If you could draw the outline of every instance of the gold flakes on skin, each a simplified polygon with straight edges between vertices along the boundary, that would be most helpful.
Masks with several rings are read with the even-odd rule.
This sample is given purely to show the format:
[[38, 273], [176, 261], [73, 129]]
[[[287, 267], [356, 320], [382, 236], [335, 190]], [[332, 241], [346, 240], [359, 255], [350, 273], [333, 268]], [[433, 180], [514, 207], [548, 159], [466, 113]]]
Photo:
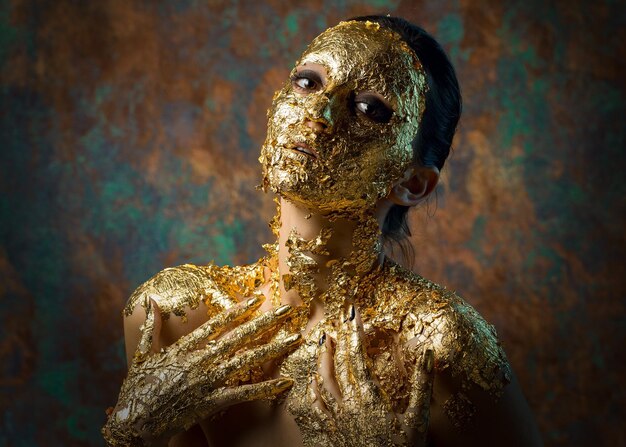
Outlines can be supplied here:
[[445, 401], [443, 408], [445, 413], [454, 426], [461, 430], [467, 428], [473, 417], [476, 411], [476, 409], [474, 405], [466, 395], [461, 392], [457, 392]]
[[289, 255], [287, 262], [290, 273], [283, 275], [284, 286], [287, 291], [293, 288], [298, 291], [299, 296], [304, 303], [309, 303], [317, 294], [317, 288], [313, 279], [312, 274], [319, 273], [319, 268], [315, 259], [309, 254], [318, 255], [328, 255], [326, 248], [327, 243], [331, 236], [331, 230], [327, 228], [322, 230], [318, 236], [312, 241], [308, 241], [300, 237], [297, 232], [293, 229], [290, 233], [286, 242]]
[[[363, 321], [370, 368], [394, 412], [401, 413], [407, 409], [410, 392], [420, 385], [411, 380], [419, 362], [419, 353], [427, 348], [432, 349], [437, 371], [450, 370], [453, 376], [459, 379], [462, 388], [477, 386], [497, 399], [508, 382], [510, 371], [505, 355], [496, 338], [495, 331], [466, 303], [454, 294], [386, 260], [383, 266], [374, 269], [362, 276], [336, 272], [331, 274], [330, 287], [321, 299], [327, 306], [327, 317], [318, 323], [306, 338], [306, 343], [286, 359], [281, 369], [281, 375], [294, 379], [294, 386], [287, 397], [287, 408], [294, 416], [303, 434], [303, 441], [305, 446], [337, 446], [337, 439], [324, 432], [329, 428], [320, 422], [324, 417], [313, 409], [309, 386], [312, 374], [317, 371], [317, 360], [322, 349], [318, 343], [322, 334], [335, 339], [337, 324], [341, 324], [341, 305], [333, 307], [333, 303], [344, 303], [347, 296], [351, 297], [361, 311]], [[370, 247], [375, 245], [375, 241], [370, 241]], [[350, 402], [343, 403], [350, 409]], [[362, 386], [355, 382], [354, 387]], [[358, 445], [349, 443], [340, 445]]]
[[[263, 188], [330, 219], [345, 218], [356, 222], [351, 254], [331, 260], [327, 247], [332, 233], [326, 227], [311, 241], [289, 228], [280, 228], [280, 205], [269, 226], [276, 237], [285, 230], [289, 272], [279, 272], [278, 243], [264, 245], [268, 255], [250, 266], [228, 267], [184, 265], [162, 271], [134, 292], [124, 312], [128, 317], [139, 304], [149, 313], [142, 332], [151, 333], [153, 326], [151, 298], [156, 300], [164, 320], [172, 314], [184, 320], [187, 312], [205, 302], [211, 318], [223, 317], [268, 285], [272, 306], [280, 306], [280, 284], [297, 291], [303, 303], [292, 309], [272, 329], [256, 334], [267, 347], [237, 358], [238, 353], [210, 343], [191, 358], [214, 355], [207, 362], [181, 365], [185, 337], [159, 355], [150, 355], [151, 335], [144, 336], [105, 433], [112, 445], [133, 445], [127, 431], [141, 437], [148, 433], [167, 433], [211, 415], [215, 401], [228, 402], [230, 388], [213, 389], [216, 383], [234, 386], [265, 380], [259, 362], [279, 356], [280, 379], [246, 388], [246, 399], [271, 397], [291, 386], [282, 403], [298, 425], [306, 447], [406, 446], [417, 436], [426, 436], [431, 391], [422, 378], [432, 372], [449, 372], [460, 384], [460, 389], [479, 388], [496, 399], [510, 380], [510, 369], [493, 327], [459, 296], [381, 257], [381, 232], [374, 214], [375, 205], [413, 162], [411, 142], [419, 130], [426, 89], [425, 73], [415, 55], [396, 33], [369, 22], [343, 22], [319, 35], [306, 50], [297, 65], [316, 64], [326, 67], [327, 81], [321, 89], [306, 95], [298, 94], [289, 82], [275, 96], [269, 115], [268, 135], [262, 149]], [[374, 123], [350, 108], [351, 94], [372, 91], [382, 95], [394, 111], [389, 124]], [[335, 347], [335, 376], [342, 379], [342, 402], [324, 390], [318, 361], [330, 344]], [[473, 404], [460, 392], [443, 405], [452, 423], [462, 425], [471, 419]], [[306, 331], [313, 299], [324, 305], [324, 317]], [[158, 399], [170, 386], [190, 386], [174, 398], [171, 408]], [[352, 305], [358, 310], [364, 331], [363, 339], [355, 338], [355, 319], [344, 311]], [[316, 149], [317, 158], [291, 150], [299, 142]], [[242, 338], [251, 336], [243, 317], [236, 329]], [[323, 272], [326, 289], [318, 290], [314, 276]], [[302, 334], [301, 345], [292, 344], [290, 334]], [[306, 125], [309, 120], [327, 127], [315, 130]], [[263, 326], [256, 317], [256, 331]], [[403, 423], [395, 415], [404, 415]], [[255, 317], [251, 310], [246, 319]]]
[[[343, 22], [319, 35], [305, 51], [297, 65], [318, 64], [326, 68], [327, 84], [317, 91], [307, 94], [296, 92], [290, 81], [276, 94], [270, 111], [267, 137], [262, 149], [260, 160], [264, 173], [263, 186], [294, 202], [324, 213], [347, 215], [351, 217], [365, 209], [372, 209], [377, 200], [387, 195], [394, 181], [400, 178], [412, 161], [412, 140], [417, 134], [425, 102], [426, 80], [424, 72], [414, 53], [396, 33], [386, 29], [360, 22]], [[393, 108], [393, 115], [389, 123], [378, 123], [357, 114], [352, 103], [352, 94], [377, 91]], [[296, 145], [303, 142], [314, 148], [318, 156], [314, 157], [292, 150]], [[307, 121], [322, 123], [327, 127], [323, 130], [315, 130], [306, 125]]]
[[[394, 422], [384, 429], [395, 434], [393, 440], [380, 441], [373, 432], [359, 422], [364, 409], [355, 402], [343, 402], [344, 413], [335, 421], [326, 414], [319, 412], [313, 404], [320, 397], [311, 391], [311, 383], [318, 375], [318, 359], [326, 344], [319, 341], [323, 337], [336, 340], [346, 319], [343, 311], [346, 301], [353, 301], [361, 314], [365, 333], [364, 344], [372, 377], [378, 382], [384, 399], [372, 414], [378, 415], [369, 424], [373, 424], [387, 412], [399, 413], [406, 412], [412, 395], [420, 386], [415, 379], [421, 353], [426, 347], [433, 350], [437, 371], [449, 370], [460, 381], [462, 390], [476, 385], [497, 398], [511, 376], [508, 364], [493, 329], [468, 305], [456, 295], [387, 260], [381, 265], [371, 265], [369, 271], [357, 272], [355, 266], [363, 259], [373, 259], [379, 248], [379, 232], [368, 230], [373, 226], [365, 217], [355, 233], [355, 250], [345, 258], [334, 260], [330, 270], [327, 290], [318, 297], [325, 305], [325, 316], [303, 338], [303, 343], [293, 352], [285, 356], [280, 367], [280, 375], [293, 381], [293, 385], [284, 398], [285, 407], [299, 424], [304, 446], [406, 445], [407, 433]], [[264, 271], [270, 268], [270, 291], [278, 297], [278, 263], [276, 249], [253, 265], [236, 268], [210, 266], [184, 266], [163, 271], [138, 289], [129, 302], [130, 309], [145, 296], [156, 293], [172, 302], [163, 308], [175, 313], [193, 303], [188, 297], [204, 297], [212, 307], [212, 316], [219, 314], [222, 304], [228, 301], [235, 303], [242, 297], [252, 294], [262, 281]], [[278, 332], [279, 341], [292, 333], [302, 333], [308, 321], [309, 309], [307, 302], [293, 310]], [[308, 242], [298, 236], [292, 245], [293, 256], [323, 252], [330, 235], [326, 232]], [[471, 406], [458, 396], [447, 404], [446, 414], [456, 424], [464, 424]], [[205, 374], [206, 369], [180, 368], [173, 359], [170, 369], [162, 370], [166, 363], [155, 365], [153, 374], [160, 372], [173, 380], [183, 373], [188, 377]], [[234, 373], [225, 383], [231, 387], [266, 379], [259, 368], [252, 368], [247, 372]], [[147, 418], [161, 431], [166, 431], [183, 420], [175, 413], [163, 413], [156, 419]], [[125, 401], [143, 402], [145, 398], [135, 393], [138, 382], [134, 379], [124, 386], [122, 394], [133, 396]], [[190, 408], [201, 405], [204, 394], [188, 393], [180, 397]], [[332, 428], [337, 422], [361, 431], [348, 436]], [[113, 420], [107, 427], [114, 432], [122, 422]], [[359, 389], [364, 384], [352, 377], [352, 388]], [[424, 414], [416, 416], [416, 425], [425, 418]], [[228, 365], [224, 357], [215, 367]], [[133, 411], [141, 413], [140, 406], [133, 406]], [[190, 425], [196, 420], [184, 420]], [[295, 275], [296, 284], [301, 276]], [[339, 369], [337, 375], [346, 373]]]
[[237, 301], [237, 297], [250, 297], [254, 290], [264, 283], [263, 267], [257, 265], [234, 267], [218, 267], [214, 265], [199, 266], [188, 264], [165, 269], [136, 289], [129, 299], [123, 312], [126, 317], [130, 316], [138, 304], [147, 310], [150, 297], [157, 302], [163, 320], [169, 319], [171, 314], [181, 318], [183, 322], [187, 321], [186, 312], [197, 308], [202, 301], [207, 305], [209, 314], [218, 312], [234, 305]]

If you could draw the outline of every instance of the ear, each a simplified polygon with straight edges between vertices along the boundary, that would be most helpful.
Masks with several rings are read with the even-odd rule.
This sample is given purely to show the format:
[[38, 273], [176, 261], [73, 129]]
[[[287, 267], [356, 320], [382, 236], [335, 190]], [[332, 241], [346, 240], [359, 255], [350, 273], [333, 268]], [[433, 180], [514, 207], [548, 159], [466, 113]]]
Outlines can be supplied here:
[[428, 167], [418, 166], [412, 166], [405, 171], [404, 175], [393, 187], [387, 198], [394, 204], [411, 207], [416, 205], [425, 199], [434, 189], [439, 179], [439, 169], [433, 166]]

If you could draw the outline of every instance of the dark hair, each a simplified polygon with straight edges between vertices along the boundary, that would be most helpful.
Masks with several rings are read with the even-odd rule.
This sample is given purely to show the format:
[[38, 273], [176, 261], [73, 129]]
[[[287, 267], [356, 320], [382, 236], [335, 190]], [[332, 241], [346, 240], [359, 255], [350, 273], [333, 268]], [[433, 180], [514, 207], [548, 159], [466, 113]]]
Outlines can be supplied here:
[[[425, 98], [425, 107], [419, 131], [412, 143], [414, 161], [424, 166], [434, 166], [441, 170], [449, 153], [452, 141], [461, 112], [461, 95], [455, 71], [445, 52], [436, 40], [423, 29], [401, 18], [376, 15], [355, 17], [349, 20], [356, 21], [368, 21], [375, 22], [397, 33], [417, 55], [426, 73], [428, 88]], [[407, 257], [406, 246], [401, 245], [411, 233], [407, 223], [407, 213], [409, 207], [393, 204], [385, 219], [382, 231], [386, 243], [393, 242], [399, 243], [405, 257]]]

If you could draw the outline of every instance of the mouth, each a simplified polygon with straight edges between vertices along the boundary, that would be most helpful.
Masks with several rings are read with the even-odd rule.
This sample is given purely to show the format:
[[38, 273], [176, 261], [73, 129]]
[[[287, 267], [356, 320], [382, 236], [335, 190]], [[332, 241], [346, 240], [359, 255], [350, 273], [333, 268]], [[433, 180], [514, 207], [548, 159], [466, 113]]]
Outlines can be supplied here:
[[290, 149], [297, 152], [304, 154], [314, 159], [318, 159], [318, 155], [314, 148], [313, 148], [309, 145], [303, 142], [296, 142]]

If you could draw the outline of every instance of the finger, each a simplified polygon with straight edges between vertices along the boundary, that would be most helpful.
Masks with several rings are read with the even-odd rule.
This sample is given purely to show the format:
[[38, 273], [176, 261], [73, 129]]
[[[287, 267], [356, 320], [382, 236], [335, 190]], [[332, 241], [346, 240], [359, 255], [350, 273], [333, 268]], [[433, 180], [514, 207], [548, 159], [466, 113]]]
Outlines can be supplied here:
[[241, 353], [228, 360], [212, 371], [208, 376], [208, 385], [211, 389], [222, 385], [227, 379], [238, 372], [246, 371], [269, 360], [277, 358], [281, 356], [300, 343], [302, 339], [300, 334], [294, 334], [279, 340], [275, 340], [269, 343]]
[[329, 339], [324, 333], [319, 342], [321, 346], [320, 355], [318, 359], [318, 366], [315, 377], [315, 381], [317, 393], [316, 394], [321, 400], [321, 405], [334, 415], [338, 414], [341, 397], [340, 390], [335, 375], [333, 357], [334, 359], [334, 350]]
[[239, 303], [232, 297], [228, 294], [216, 287], [214, 288], [205, 290], [205, 296], [206, 304], [216, 307], [220, 309], [227, 309], [235, 306]]
[[153, 309], [154, 323], [152, 346], [152, 352], [159, 352], [163, 346], [161, 342], [162, 316], [158, 303], [154, 298], [150, 298], [152, 305]]
[[350, 349], [348, 321], [344, 317], [344, 321], [340, 321], [338, 327], [336, 344], [334, 352], [334, 367], [338, 385], [344, 402], [350, 401], [356, 399], [356, 392], [355, 385], [350, 366]]
[[351, 304], [346, 315], [347, 319], [347, 339], [349, 343], [349, 350], [351, 362], [352, 372], [356, 381], [362, 384], [371, 382], [371, 375], [367, 364], [366, 353], [364, 343], [364, 335], [362, 327], [360, 323], [360, 316], [355, 306]]
[[239, 326], [232, 331], [227, 333], [220, 339], [207, 346], [204, 351], [201, 358], [204, 361], [221, 361], [225, 358], [230, 357], [234, 352], [247, 344], [256, 336], [270, 329], [289, 316], [293, 309], [290, 305], [283, 305], [273, 310], [269, 311], [254, 319]]
[[409, 398], [409, 404], [404, 415], [404, 424], [409, 434], [413, 434], [416, 443], [419, 439], [423, 444], [427, 433], [429, 421], [430, 407], [434, 377], [434, 352], [431, 348], [426, 348], [415, 368], [411, 383], [411, 392]]
[[293, 380], [286, 378], [282, 378], [251, 384], [247, 384], [235, 387], [221, 388], [209, 393], [202, 404], [198, 406], [197, 413], [197, 420], [204, 419], [231, 406], [244, 402], [266, 399], [276, 396], [286, 391], [291, 388], [293, 384]]
[[[311, 409], [312, 413], [312, 417], [322, 432], [329, 433], [336, 433], [337, 430], [336, 423], [339, 413], [339, 408], [337, 402], [334, 398], [328, 391], [324, 385], [324, 380], [319, 373], [319, 358], [318, 360], [318, 371], [315, 372], [310, 379], [306, 389], [306, 394], [304, 397], [304, 401], [301, 405]], [[324, 343], [325, 336], [321, 336], [320, 343]], [[332, 357], [330, 360], [332, 364]]]
[[251, 314], [258, 309], [264, 300], [264, 296], [260, 294], [229, 308], [215, 316], [190, 333], [180, 338], [176, 344], [181, 350], [189, 350], [195, 348], [202, 342], [209, 341], [215, 338], [225, 331], [228, 326], [233, 323], [244, 320]]
[[141, 334], [140, 340], [134, 355], [134, 364], [144, 362], [149, 353], [159, 352], [160, 348], [159, 338], [161, 327], [161, 315], [156, 301], [152, 298], [147, 298], [146, 309], [146, 318], [140, 328]]
[[[316, 373], [312, 377], [307, 387], [306, 402], [305, 406], [308, 404], [313, 412], [315, 419], [317, 419], [317, 423], [324, 425], [337, 418], [338, 411], [337, 405], [329, 405], [325, 399], [320, 394], [324, 388], [321, 382], [323, 380], [320, 375]], [[330, 397], [331, 401], [334, 398]]]
[[351, 362], [350, 366], [354, 380], [357, 385], [360, 392], [362, 402], [373, 402], [378, 401], [382, 398], [380, 388], [372, 378], [371, 370], [368, 365], [367, 353], [364, 341], [365, 337], [360, 314], [353, 303], [348, 309], [346, 314], [347, 322], [347, 339], [349, 343], [349, 358]]

